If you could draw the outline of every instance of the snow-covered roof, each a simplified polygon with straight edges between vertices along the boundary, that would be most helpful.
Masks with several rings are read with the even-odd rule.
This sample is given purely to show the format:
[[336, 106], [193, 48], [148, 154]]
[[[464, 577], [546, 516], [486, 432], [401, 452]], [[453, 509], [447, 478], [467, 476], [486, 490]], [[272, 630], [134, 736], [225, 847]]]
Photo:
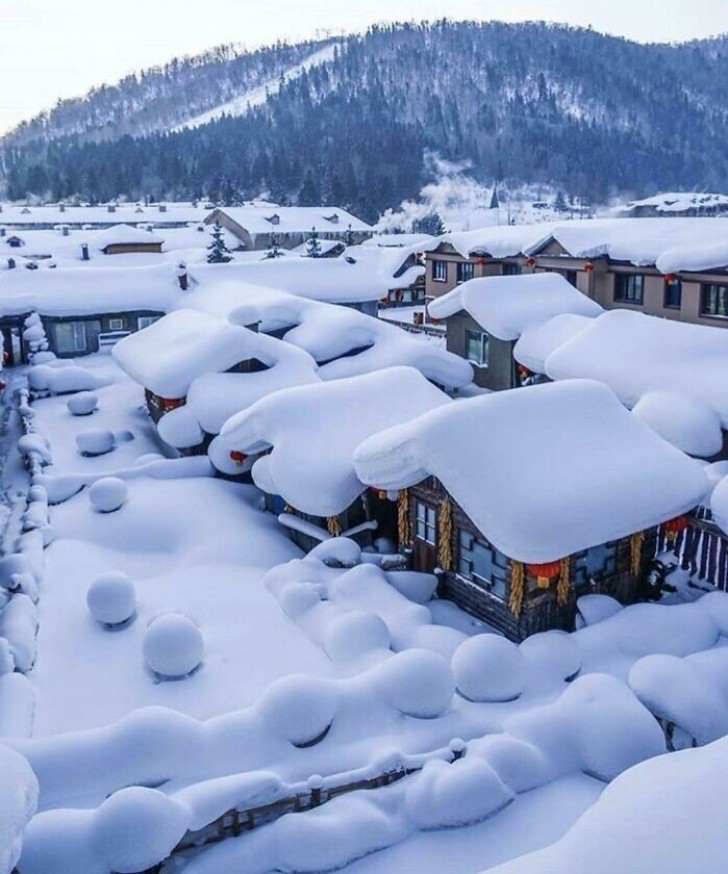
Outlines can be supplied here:
[[19, 315], [33, 311], [50, 316], [77, 316], [141, 310], [163, 312], [172, 307], [182, 294], [177, 277], [177, 268], [171, 264], [161, 264], [149, 267], [61, 267], [28, 271], [21, 268], [0, 272], [0, 315]]
[[540, 324], [557, 315], [567, 313], [589, 317], [602, 313], [602, 308], [573, 287], [564, 277], [555, 273], [544, 273], [515, 276], [487, 277], [468, 281], [429, 304], [429, 311], [433, 318], [443, 319], [465, 310], [490, 334], [502, 340], [517, 340], [528, 328]]
[[422, 247], [433, 243], [437, 238], [429, 234], [405, 233], [379, 233], [365, 241], [363, 245], [384, 248], [396, 247], [399, 248], [403, 247], [407, 248]]
[[352, 457], [355, 449], [368, 436], [442, 406], [450, 406], [451, 400], [412, 368], [398, 367], [337, 381], [281, 391], [268, 396], [228, 421], [210, 448], [210, 457], [221, 470], [229, 470], [231, 449], [247, 453], [261, 452], [272, 447], [272, 452], [256, 461], [252, 469], [254, 482], [265, 491], [280, 495], [297, 510], [317, 516], [328, 517], [343, 512], [366, 487], [356, 476]]
[[110, 226], [121, 223], [152, 222], [159, 225], [180, 224], [196, 221], [201, 222], [210, 212], [210, 208], [201, 203], [196, 206], [190, 203], [149, 204], [121, 203], [111, 207], [111, 212], [108, 205], [86, 206], [66, 206], [61, 211], [61, 204], [56, 204], [27, 207], [21, 204], [2, 204], [0, 215], [0, 225], [31, 227], [52, 227], [58, 224], [68, 224], [74, 227], [90, 226], [97, 227]]
[[719, 415], [724, 428], [728, 427], [728, 332], [721, 329], [662, 319], [631, 311], [618, 309], [603, 313], [551, 353], [545, 360], [545, 372], [553, 380], [563, 380], [578, 377], [595, 379], [607, 384], [627, 407], [632, 408], [646, 392], [663, 390], [680, 393], [705, 403]]
[[664, 251], [658, 258], [656, 264], [657, 268], [664, 274], [684, 272], [700, 272], [714, 270], [724, 270], [728, 268], [728, 222], [726, 222], [723, 239], [716, 242], [699, 242], [676, 245]]
[[460, 401], [368, 439], [355, 453], [355, 468], [362, 482], [388, 489], [408, 488], [431, 475], [437, 477], [488, 540], [509, 558], [526, 562], [549, 562], [641, 531], [690, 510], [699, 503], [707, 489], [707, 479], [699, 463], [687, 458], [627, 412], [609, 388], [588, 379], [513, 390]]
[[251, 234], [267, 234], [308, 233], [314, 228], [320, 233], [345, 233], [350, 227], [355, 232], [373, 232], [373, 228], [347, 211], [335, 206], [305, 207], [275, 207], [252, 204], [239, 207], [221, 207], [215, 210], [207, 217], [207, 221], [214, 221], [218, 214], [223, 213]]
[[568, 313], [555, 316], [542, 323], [537, 323], [526, 329], [516, 343], [513, 352], [515, 359], [530, 370], [539, 374], [545, 374], [545, 362], [552, 352], [589, 325], [593, 317]]
[[170, 398], [185, 397], [192, 381], [204, 373], [223, 372], [243, 361], [256, 356], [258, 335], [247, 328], [231, 324], [206, 313], [188, 309], [180, 309], [167, 315], [142, 331], [131, 334], [116, 344], [112, 352], [119, 366], [138, 383], [161, 397]]
[[90, 244], [96, 249], [100, 251], [110, 246], [141, 244], [153, 244], [162, 245], [165, 239], [156, 235], [152, 232], [125, 224], [119, 224], [96, 233], [90, 240]]
[[548, 239], [555, 225], [546, 223], [532, 225], [499, 225], [452, 233], [433, 238], [421, 247], [426, 251], [432, 251], [444, 243], [448, 243], [460, 254], [464, 257], [471, 255], [489, 255], [495, 258], [515, 257]]
[[693, 210], [706, 210], [718, 208], [728, 209], [728, 195], [722, 194], [687, 192], [668, 192], [643, 199], [629, 202], [626, 207], [622, 207], [622, 211], [631, 212], [643, 207], [654, 207], [656, 211], [668, 215]]

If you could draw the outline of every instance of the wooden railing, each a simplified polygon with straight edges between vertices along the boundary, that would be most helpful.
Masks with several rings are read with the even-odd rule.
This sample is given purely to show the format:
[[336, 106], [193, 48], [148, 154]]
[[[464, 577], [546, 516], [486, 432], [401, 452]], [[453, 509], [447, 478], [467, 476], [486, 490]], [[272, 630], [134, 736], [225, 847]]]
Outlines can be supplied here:
[[710, 510], [701, 507], [689, 521], [689, 528], [679, 536], [673, 547], [668, 543], [664, 535], [660, 535], [659, 551], [672, 551], [676, 557], [680, 567], [699, 579], [709, 582], [722, 591], [728, 591], [728, 536], [714, 523]]

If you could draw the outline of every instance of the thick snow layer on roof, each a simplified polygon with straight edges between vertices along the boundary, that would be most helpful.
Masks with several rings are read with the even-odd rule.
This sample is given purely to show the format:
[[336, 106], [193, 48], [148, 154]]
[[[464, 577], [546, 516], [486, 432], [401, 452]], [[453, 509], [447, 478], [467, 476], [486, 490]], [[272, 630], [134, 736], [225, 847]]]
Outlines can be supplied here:
[[659, 270], [665, 274], [685, 272], [697, 272], [728, 268], [728, 221], [723, 227], [723, 239], [717, 242], [699, 243], [677, 245], [664, 251], [657, 260], [656, 265]]
[[586, 379], [514, 390], [462, 401], [370, 438], [355, 453], [356, 472], [363, 482], [391, 490], [412, 486], [430, 475], [437, 477], [487, 538], [505, 555], [524, 562], [549, 562], [654, 526], [697, 506], [708, 487], [701, 466], [670, 446], [627, 412], [614, 395], [604, 386]]
[[97, 250], [102, 250], [109, 246], [132, 244], [160, 244], [164, 242], [163, 238], [149, 231], [125, 224], [120, 224], [101, 231], [93, 236], [90, 242]]
[[237, 364], [256, 356], [259, 337], [252, 331], [199, 311], [184, 309], [172, 312], [142, 331], [131, 334], [116, 344], [113, 350], [114, 357], [123, 370], [141, 385], [164, 398], [185, 398], [191, 382], [197, 377], [212, 372], [223, 372]]
[[543, 323], [536, 324], [526, 329], [516, 343], [513, 352], [515, 360], [533, 372], [541, 374], [545, 373], [545, 362], [551, 353], [588, 326], [592, 320], [589, 316], [566, 313], [554, 317]]
[[673, 874], [698, 871], [702, 874], [722, 874], [728, 852], [728, 834], [723, 816], [715, 816], [715, 811], [723, 811], [728, 803], [728, 740], [723, 739], [707, 747], [657, 757], [638, 765], [620, 776], [605, 790], [600, 799], [572, 828], [560, 841], [550, 847], [489, 870], [487, 874], [550, 874], [558, 872], [588, 872], [592, 874], [611, 874], [615, 871]]
[[728, 332], [721, 329], [694, 325], [658, 318], [627, 310], [613, 310], [603, 314], [552, 353], [546, 360], [546, 374], [556, 381], [578, 377], [596, 379], [609, 385], [627, 407], [632, 408], [645, 393], [651, 391], [671, 391], [702, 401], [719, 414], [724, 428], [728, 428], [728, 381], [725, 376], [728, 371]]
[[342, 513], [365, 488], [355, 474], [352, 457], [355, 449], [366, 437], [440, 406], [450, 406], [450, 400], [414, 369], [400, 367], [348, 379], [282, 391], [269, 396], [228, 421], [209, 449], [213, 464], [226, 471], [230, 464], [229, 454], [232, 449], [249, 454], [272, 448], [272, 453], [260, 459], [253, 465], [253, 478], [265, 490], [278, 494], [298, 510], [317, 516], [326, 517]]
[[722, 206], [728, 209], [728, 195], [699, 192], [669, 192], [660, 194], [644, 199], [630, 202], [625, 209], [629, 212], [641, 207], [647, 207], [654, 206], [657, 210], [668, 214], [693, 209], [709, 209]]
[[345, 210], [335, 206], [307, 207], [288, 207], [252, 204], [240, 207], [222, 207], [210, 214], [212, 220], [216, 213], [224, 214], [253, 235], [264, 234], [310, 233], [314, 227], [319, 234], [328, 233], [345, 234], [350, 227], [353, 232], [374, 232], [372, 227]]
[[363, 245], [379, 247], [395, 247], [420, 248], [437, 240], [437, 238], [428, 234], [404, 233], [400, 234], [392, 233], [378, 233], [373, 237], [366, 241]]
[[510, 341], [518, 339], [524, 331], [555, 316], [566, 313], [592, 317], [601, 314], [602, 308], [580, 292], [559, 274], [546, 273], [515, 276], [491, 277], [470, 280], [429, 304], [429, 311], [433, 318], [443, 319], [465, 310], [490, 334], [502, 340]]
[[35, 812], [38, 798], [38, 783], [28, 763], [23, 756], [0, 744], [0, 874], [9, 874], [14, 868], [20, 856], [23, 832]]
[[515, 257], [547, 240], [554, 226], [549, 224], [540, 224], [536, 225], [509, 225], [485, 227], [474, 230], [457, 232], [434, 238], [422, 247], [427, 251], [431, 251], [443, 243], [448, 243], [460, 254], [465, 257], [476, 254], [489, 255], [495, 258]]
[[0, 272], [0, 315], [19, 315], [34, 311], [47, 316], [77, 316], [143, 310], [163, 312], [172, 307], [182, 294], [177, 277], [177, 268], [170, 263], [143, 267], [59, 267], [53, 270], [40, 270], [30, 271], [19, 269]]
[[719, 414], [703, 401], [673, 391], [651, 391], [642, 396], [633, 409], [633, 414], [646, 424], [667, 441], [689, 455], [706, 458], [712, 457], [720, 453], [723, 445], [723, 434]]

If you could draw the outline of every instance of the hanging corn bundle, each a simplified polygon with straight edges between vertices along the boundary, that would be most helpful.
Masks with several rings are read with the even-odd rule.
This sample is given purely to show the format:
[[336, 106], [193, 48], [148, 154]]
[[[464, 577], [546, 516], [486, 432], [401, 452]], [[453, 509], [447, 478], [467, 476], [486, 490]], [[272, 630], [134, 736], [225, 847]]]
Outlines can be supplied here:
[[398, 533], [399, 546], [402, 548], [410, 545], [411, 537], [409, 515], [409, 494], [407, 489], [399, 490], [397, 505]]
[[510, 595], [509, 602], [509, 608], [514, 615], [519, 616], [522, 611], [525, 588], [525, 568], [522, 563], [513, 561], [511, 565]]
[[342, 529], [337, 516], [332, 516], [327, 518], [327, 527], [328, 533], [333, 537], [337, 537], [341, 535]]
[[642, 565], [642, 556], [645, 539], [645, 532], [640, 532], [632, 535], [630, 542], [630, 571], [633, 576], [639, 576]]
[[567, 557], [561, 560], [561, 569], [556, 589], [557, 599], [558, 606], [565, 606], [569, 602], [571, 591], [571, 559]]
[[452, 514], [452, 504], [449, 498], [444, 498], [441, 503], [439, 509], [438, 556], [438, 563], [443, 570], [451, 571], [453, 567], [452, 540], [453, 531]]

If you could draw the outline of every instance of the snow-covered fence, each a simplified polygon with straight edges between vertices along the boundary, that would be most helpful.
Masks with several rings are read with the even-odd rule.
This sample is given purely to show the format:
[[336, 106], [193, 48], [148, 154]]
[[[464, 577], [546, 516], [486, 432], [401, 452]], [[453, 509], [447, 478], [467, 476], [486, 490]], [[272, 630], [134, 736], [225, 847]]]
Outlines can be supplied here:
[[664, 534], [659, 544], [660, 551], [673, 551], [682, 569], [687, 570], [701, 580], [707, 580], [722, 591], [728, 591], [728, 536], [713, 522], [711, 511], [706, 508], [700, 508], [694, 516], [688, 518], [688, 526], [672, 545], [667, 543]]

